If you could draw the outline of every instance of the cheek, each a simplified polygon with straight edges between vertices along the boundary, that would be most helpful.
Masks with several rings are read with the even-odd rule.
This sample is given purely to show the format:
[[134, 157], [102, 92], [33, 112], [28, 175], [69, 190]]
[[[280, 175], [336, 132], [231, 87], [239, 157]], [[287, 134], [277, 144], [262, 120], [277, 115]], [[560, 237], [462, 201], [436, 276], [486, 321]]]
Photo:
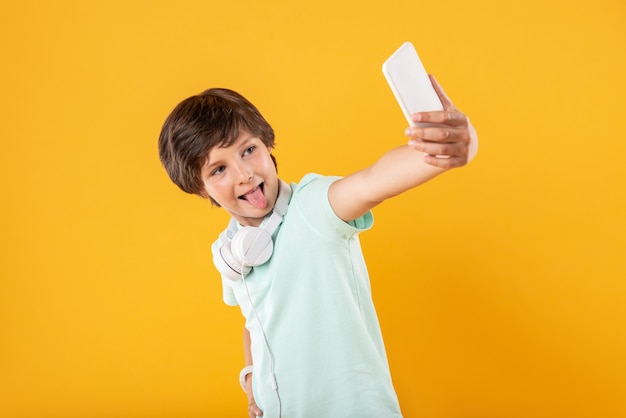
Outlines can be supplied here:
[[205, 191], [203, 196], [202, 197], [209, 200], [212, 206], [219, 207], [221, 207], [221, 204]]
[[218, 185], [210, 183], [206, 181], [204, 183], [204, 188], [202, 191], [202, 197], [210, 200], [212, 205], [219, 207], [223, 206], [216, 199], [222, 200], [220, 194], [220, 189]]
[[215, 191], [206, 183], [208, 182], [204, 182], [203, 185], [204, 187], [201, 192], [201, 196], [204, 198], [214, 200], [213, 195], [215, 195]]
[[262, 161], [262, 168], [265, 170], [277, 170], [277, 165], [275, 159], [272, 154], [266, 154], [268, 155], [264, 157]]

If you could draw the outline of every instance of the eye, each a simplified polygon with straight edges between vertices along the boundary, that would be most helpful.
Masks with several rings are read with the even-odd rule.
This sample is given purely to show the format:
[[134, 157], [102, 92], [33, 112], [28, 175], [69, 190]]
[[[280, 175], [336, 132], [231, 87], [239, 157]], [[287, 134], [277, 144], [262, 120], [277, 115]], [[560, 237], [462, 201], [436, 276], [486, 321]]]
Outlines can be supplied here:
[[243, 156], [248, 155], [252, 153], [256, 149], [256, 145], [253, 145], [245, 149]]
[[213, 175], [218, 175], [224, 172], [224, 171], [226, 167], [224, 166], [219, 166], [210, 174]]

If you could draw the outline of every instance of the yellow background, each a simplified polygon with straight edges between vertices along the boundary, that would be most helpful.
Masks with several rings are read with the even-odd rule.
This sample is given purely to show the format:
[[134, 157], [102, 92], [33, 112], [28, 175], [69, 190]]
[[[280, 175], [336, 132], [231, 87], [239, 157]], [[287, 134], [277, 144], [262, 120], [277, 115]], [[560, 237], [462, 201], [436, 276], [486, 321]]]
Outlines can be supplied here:
[[293, 182], [309, 171], [343, 175], [369, 164], [386, 149], [404, 142], [405, 121], [380, 71], [381, 64], [404, 40], [413, 41], [428, 70], [435, 74], [457, 106], [470, 115], [480, 135], [481, 151], [470, 167], [454, 171], [375, 209], [375, 228], [362, 236], [395, 384], [405, 416], [435, 418], [626, 417], [626, 239], [624, 101], [626, 94], [626, 8], [622, 1], [329, 1], [4, 1], [0, 7], [1, 58], [0, 157], [2, 207], [0, 211], [0, 416], [10, 418], [80, 418], [245, 417], [246, 402], [236, 380], [242, 363], [240, 313], [222, 304], [220, 283], [210, 260], [210, 244], [228, 217], [202, 199], [183, 194], [170, 183], [158, 161], [156, 143], [161, 124], [176, 102], [213, 85], [234, 88], [255, 103], [277, 130], [279, 175]]

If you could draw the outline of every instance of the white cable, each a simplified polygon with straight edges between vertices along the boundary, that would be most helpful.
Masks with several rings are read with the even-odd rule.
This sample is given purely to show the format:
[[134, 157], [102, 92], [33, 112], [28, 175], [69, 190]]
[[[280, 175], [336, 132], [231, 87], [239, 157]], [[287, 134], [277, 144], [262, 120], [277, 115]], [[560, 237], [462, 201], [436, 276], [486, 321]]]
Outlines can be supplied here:
[[276, 393], [278, 404], [278, 418], [282, 417], [281, 416], [281, 410], [282, 408], [280, 396], [278, 391], [278, 387], [274, 371], [274, 367], [273, 356], [271, 351], [269, 345], [261, 320], [253, 302], [246, 282], [244, 270], [245, 263], [243, 263], [241, 271], [241, 276], [248, 299], [253, 312], [259, 325], [263, 339], [264, 344], [268, 355], [270, 369], [270, 373], [269, 377], [272, 387]]

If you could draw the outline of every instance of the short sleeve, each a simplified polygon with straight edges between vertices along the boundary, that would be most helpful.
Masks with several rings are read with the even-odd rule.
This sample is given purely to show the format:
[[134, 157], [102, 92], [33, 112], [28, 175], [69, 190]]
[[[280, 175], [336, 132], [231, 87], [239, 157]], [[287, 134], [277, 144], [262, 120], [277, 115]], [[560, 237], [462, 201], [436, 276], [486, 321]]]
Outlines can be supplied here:
[[296, 202], [292, 202], [297, 208], [311, 224], [314, 229], [325, 235], [331, 236], [335, 235], [344, 238], [349, 238], [363, 231], [370, 229], [373, 225], [373, 216], [370, 210], [354, 221], [346, 222], [337, 216], [331, 206], [328, 197], [328, 191], [332, 183], [340, 179], [342, 177], [334, 176], [323, 176], [316, 174], [306, 174], [298, 185], [296, 196]]

